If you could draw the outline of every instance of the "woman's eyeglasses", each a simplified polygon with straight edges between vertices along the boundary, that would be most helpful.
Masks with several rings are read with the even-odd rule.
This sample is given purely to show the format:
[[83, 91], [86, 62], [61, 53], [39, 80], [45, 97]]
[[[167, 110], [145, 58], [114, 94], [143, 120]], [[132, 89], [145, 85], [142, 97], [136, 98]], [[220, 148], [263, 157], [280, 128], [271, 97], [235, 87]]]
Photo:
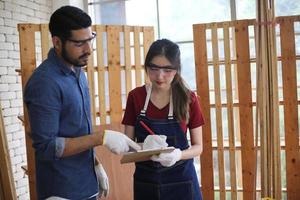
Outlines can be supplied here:
[[97, 34], [95, 33], [97, 32], [92, 32], [92, 37], [89, 38], [84, 40], [79, 40], [67, 39], [68, 41], [73, 42], [76, 47], [81, 47], [85, 45], [86, 43], [90, 43], [88, 44], [91, 45]]
[[147, 67], [149, 70], [149, 72], [156, 73], [160, 72], [161, 71], [167, 74], [172, 72], [177, 70], [175, 69], [177, 68], [173, 68], [175, 67], [169, 65], [163, 66], [159, 66], [155, 64], [151, 63], [150, 62], [147, 66]]

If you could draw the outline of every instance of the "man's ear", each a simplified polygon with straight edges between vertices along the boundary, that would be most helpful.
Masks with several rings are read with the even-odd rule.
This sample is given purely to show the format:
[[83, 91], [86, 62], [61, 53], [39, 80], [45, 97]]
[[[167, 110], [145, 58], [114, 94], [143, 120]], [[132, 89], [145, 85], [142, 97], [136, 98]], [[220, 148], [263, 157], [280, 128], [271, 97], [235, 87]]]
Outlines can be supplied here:
[[52, 39], [53, 47], [57, 50], [61, 49], [62, 43], [60, 38], [56, 36], [53, 36]]

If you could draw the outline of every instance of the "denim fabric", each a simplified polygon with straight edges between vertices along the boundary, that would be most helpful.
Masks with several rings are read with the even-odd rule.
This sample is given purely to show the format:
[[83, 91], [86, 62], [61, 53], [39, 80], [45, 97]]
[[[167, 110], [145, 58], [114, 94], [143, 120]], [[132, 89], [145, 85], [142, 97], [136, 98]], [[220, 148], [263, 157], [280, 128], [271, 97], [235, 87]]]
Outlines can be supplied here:
[[[134, 200], [202, 200], [202, 197], [198, 180], [194, 165], [193, 164], [193, 159], [186, 160], [181, 160], [172, 166], [168, 167], [164, 167], [158, 162], [151, 161], [137, 162], [134, 177]], [[190, 148], [187, 139], [179, 122], [174, 117], [172, 112], [173, 110], [173, 104], [169, 103], [169, 113], [167, 119], [154, 119], [146, 117], [146, 112], [149, 101], [150, 101], [151, 89], [147, 91], [147, 96], [145, 102], [144, 109], [142, 110], [137, 118], [135, 126], [135, 136], [138, 142], [144, 142], [145, 138], [149, 135], [148, 131], [140, 124], [141, 121], [148, 125], [154, 133], [167, 136], [167, 141], [168, 145], [183, 150]]]
[[38, 197], [40, 199], [44, 199], [50, 196], [58, 196], [69, 199], [86, 199], [97, 193], [97, 182], [94, 170], [94, 157], [92, 149], [83, 152], [69, 157], [61, 158], [64, 148], [64, 138], [69, 138], [83, 136], [91, 133], [91, 126], [90, 103], [88, 86], [86, 78], [81, 68], [75, 66], [75, 72], [61, 62], [53, 49], [51, 49], [46, 60], [36, 69], [28, 81], [25, 88], [24, 95], [24, 100], [27, 105], [36, 160], [36, 182]]

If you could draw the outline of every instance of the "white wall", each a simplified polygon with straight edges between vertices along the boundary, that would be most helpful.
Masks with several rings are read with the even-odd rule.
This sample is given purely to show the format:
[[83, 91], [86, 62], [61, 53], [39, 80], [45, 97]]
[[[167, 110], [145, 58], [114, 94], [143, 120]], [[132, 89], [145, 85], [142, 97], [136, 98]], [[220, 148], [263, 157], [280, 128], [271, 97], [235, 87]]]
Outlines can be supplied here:
[[83, 1], [85, 0], [53, 0], [52, 3], [53, 1], [53, 5], [52, 7], [53, 11], [62, 6], [66, 5], [70, 5], [75, 6], [84, 10], [85, 10], [85, 5], [84, 5], [85, 3], [83, 2], [87, 2], [87, 0]]
[[20, 68], [19, 40], [17, 26], [18, 23], [24, 23], [28, 22], [33, 23], [47, 23], [52, 9], [52, 0], [19, 0], [15, 1], [9, 0], [0, 0], [0, 100], [4, 119], [5, 129], [7, 134], [8, 146], [12, 164], [12, 169], [15, 182], [16, 192], [19, 200], [29, 199], [28, 186], [28, 179], [21, 168], [21, 166], [26, 165], [26, 150], [24, 133], [24, 129], [17, 116], [23, 113], [23, 109], [21, 85], [21, 79], [15, 71], [15, 70]]

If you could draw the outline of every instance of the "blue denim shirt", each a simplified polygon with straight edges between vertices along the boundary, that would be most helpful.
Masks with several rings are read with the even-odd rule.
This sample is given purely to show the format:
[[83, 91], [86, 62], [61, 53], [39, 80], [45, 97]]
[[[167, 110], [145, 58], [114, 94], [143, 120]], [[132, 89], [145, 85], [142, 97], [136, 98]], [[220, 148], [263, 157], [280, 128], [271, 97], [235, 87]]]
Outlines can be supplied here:
[[75, 71], [73, 71], [60, 60], [53, 49], [51, 49], [46, 60], [36, 69], [28, 81], [25, 88], [24, 95], [24, 100], [27, 106], [32, 134], [33, 146], [35, 150], [36, 178], [37, 193], [39, 199], [44, 199], [50, 196], [57, 196], [69, 199], [86, 199], [94, 195], [98, 192], [97, 181], [94, 169], [94, 155], [92, 149], [80, 153], [72, 156], [62, 158], [61, 156], [64, 150], [64, 146], [65, 138], [71, 138], [86, 135], [91, 133], [91, 121], [89, 91], [87, 81], [84, 73], [79, 67], [75, 67]]

